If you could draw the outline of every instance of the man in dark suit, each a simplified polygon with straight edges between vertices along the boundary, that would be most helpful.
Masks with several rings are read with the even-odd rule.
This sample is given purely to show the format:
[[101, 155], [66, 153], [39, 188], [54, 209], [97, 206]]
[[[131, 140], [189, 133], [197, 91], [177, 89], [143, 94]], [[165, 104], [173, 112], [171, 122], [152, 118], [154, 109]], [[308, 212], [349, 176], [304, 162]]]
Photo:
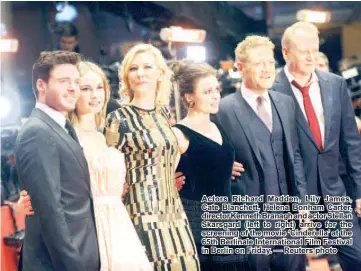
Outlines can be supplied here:
[[[340, 177], [339, 163], [340, 159], [345, 163], [347, 175], [352, 182], [353, 187], [352, 191], [356, 206], [355, 213], [361, 218], [361, 141], [356, 127], [355, 118], [345, 81], [340, 77], [331, 73], [316, 70], [319, 45], [318, 29], [311, 23], [299, 22], [286, 29], [282, 39], [283, 55], [287, 65], [277, 76], [273, 89], [278, 92], [292, 97], [296, 105], [296, 111], [297, 131], [299, 139], [301, 155], [303, 157], [308, 194], [320, 196], [321, 202], [327, 209], [329, 205], [324, 202], [326, 196], [346, 196], [345, 186]], [[338, 255], [343, 271], [354, 270], [361, 270], [361, 231], [356, 217], [353, 213], [353, 246], [338, 246]], [[342, 204], [348, 205], [350, 203], [344, 202]]]
[[77, 66], [80, 61], [80, 57], [77, 53], [61, 51], [43, 52], [33, 66], [33, 88], [37, 102], [30, 117], [21, 129], [16, 140], [16, 163], [20, 181], [24, 189], [28, 191], [35, 214], [26, 218], [26, 234], [23, 249], [23, 271], [47, 271], [51, 270], [66, 271], [99, 271], [99, 255], [90, 186], [88, 166], [74, 130], [66, 117], [67, 112], [74, 109], [80, 93], [79, 86], [80, 75]]
[[[238, 69], [243, 79], [241, 90], [221, 100], [219, 112], [215, 120], [221, 124], [231, 141], [235, 149], [235, 160], [243, 165], [245, 171], [232, 182], [232, 195], [247, 195], [251, 196], [266, 195], [292, 195], [304, 200], [306, 193], [306, 185], [302, 161], [298, 147], [298, 140], [296, 132], [295, 107], [293, 100], [285, 95], [272, 91], [267, 90], [272, 87], [275, 75], [274, 44], [266, 37], [252, 36], [247, 38], [237, 46], [235, 51]], [[269, 256], [253, 254], [248, 255], [252, 270], [299, 270], [305, 271], [305, 255], [289, 255], [276, 253]]]

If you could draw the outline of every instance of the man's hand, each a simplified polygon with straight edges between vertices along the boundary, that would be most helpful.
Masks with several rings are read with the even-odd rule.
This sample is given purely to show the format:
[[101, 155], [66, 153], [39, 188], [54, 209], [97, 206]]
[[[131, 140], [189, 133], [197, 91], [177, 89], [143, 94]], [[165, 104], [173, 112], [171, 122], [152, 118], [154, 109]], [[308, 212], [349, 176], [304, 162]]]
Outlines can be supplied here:
[[359, 200], [358, 198], [355, 202], [356, 204], [355, 208], [355, 212], [357, 216], [357, 217], [361, 218], [361, 197]]
[[20, 196], [18, 201], [16, 204], [17, 211], [18, 211], [23, 214], [28, 215], [33, 215], [34, 213], [31, 203], [31, 199], [27, 192], [28, 191], [23, 190], [20, 192]]
[[237, 177], [241, 176], [241, 172], [242, 173], [245, 171], [243, 165], [241, 163], [235, 162], [234, 162], [232, 170], [232, 178], [233, 180]]
[[176, 172], [175, 175], [175, 181], [178, 192], [179, 191], [181, 190], [185, 182], [185, 177], [182, 172]]
[[124, 201], [127, 194], [128, 194], [129, 190], [129, 184], [125, 183], [124, 182], [123, 188], [123, 192], [121, 196], [122, 200]]

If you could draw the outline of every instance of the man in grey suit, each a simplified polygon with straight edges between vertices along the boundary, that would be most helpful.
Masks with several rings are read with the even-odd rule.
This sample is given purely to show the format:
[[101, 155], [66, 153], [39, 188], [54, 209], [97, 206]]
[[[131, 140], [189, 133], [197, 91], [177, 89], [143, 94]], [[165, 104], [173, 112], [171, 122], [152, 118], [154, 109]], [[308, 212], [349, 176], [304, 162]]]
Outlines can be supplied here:
[[[268, 91], [272, 86], [275, 76], [274, 44], [266, 37], [250, 36], [238, 45], [235, 51], [238, 70], [241, 74], [243, 79], [241, 90], [223, 99], [220, 104], [220, 109], [215, 120], [221, 124], [231, 141], [235, 149], [235, 160], [243, 165], [245, 171], [232, 182], [232, 194], [253, 196], [264, 195], [290, 195], [297, 196], [303, 200], [306, 194], [306, 184], [303, 170], [303, 166], [298, 146], [298, 140], [296, 132], [295, 107], [293, 100], [285, 95], [272, 91]], [[248, 255], [252, 270], [300, 270], [305, 271], [305, 256], [274, 253], [268, 256], [253, 254]]]
[[[314, 25], [304, 22], [298, 22], [286, 29], [282, 39], [283, 54], [286, 65], [276, 78], [273, 89], [278, 92], [292, 97], [296, 105], [296, 113], [297, 129], [302, 157], [303, 157], [308, 193], [320, 197], [320, 204], [324, 204], [327, 210], [329, 205], [325, 202], [326, 196], [346, 196], [345, 186], [339, 175], [339, 161], [342, 160], [345, 164], [348, 176], [352, 183], [353, 197], [356, 206], [355, 213], [361, 218], [361, 141], [356, 127], [355, 118], [345, 80], [334, 74], [315, 70], [317, 65], [319, 46], [318, 30]], [[361, 270], [361, 230], [353, 212], [353, 237], [353, 246], [337, 246], [339, 259], [343, 270]], [[345, 200], [341, 203], [351, 208], [349, 203]]]
[[77, 65], [80, 61], [80, 57], [77, 53], [61, 51], [43, 52], [33, 66], [33, 88], [37, 103], [31, 115], [19, 132], [16, 142], [16, 161], [19, 178], [24, 189], [28, 191], [35, 214], [26, 218], [26, 234], [23, 249], [23, 271], [47, 271], [51, 270], [66, 271], [98, 271], [100, 264], [89, 177], [88, 166], [74, 130], [66, 117], [67, 112], [74, 109], [77, 100], [80, 94], [79, 84], [80, 76]]

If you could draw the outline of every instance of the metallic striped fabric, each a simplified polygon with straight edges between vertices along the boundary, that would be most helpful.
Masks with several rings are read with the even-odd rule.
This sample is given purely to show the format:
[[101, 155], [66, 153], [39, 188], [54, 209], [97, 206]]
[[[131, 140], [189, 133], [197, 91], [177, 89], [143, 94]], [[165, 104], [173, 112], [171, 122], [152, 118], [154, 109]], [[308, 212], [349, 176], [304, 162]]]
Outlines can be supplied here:
[[168, 122], [169, 116], [168, 110], [164, 107], [153, 110], [144, 110], [131, 105], [125, 105], [108, 115], [106, 123], [106, 136], [108, 145], [116, 147], [125, 154], [127, 173], [127, 181], [130, 187], [126, 202], [127, 209], [142, 243], [146, 248], [147, 255], [155, 270], [188, 270], [193, 271], [200, 270], [198, 257], [195, 246], [194, 239], [175, 184], [175, 165], [178, 148], [177, 141]]

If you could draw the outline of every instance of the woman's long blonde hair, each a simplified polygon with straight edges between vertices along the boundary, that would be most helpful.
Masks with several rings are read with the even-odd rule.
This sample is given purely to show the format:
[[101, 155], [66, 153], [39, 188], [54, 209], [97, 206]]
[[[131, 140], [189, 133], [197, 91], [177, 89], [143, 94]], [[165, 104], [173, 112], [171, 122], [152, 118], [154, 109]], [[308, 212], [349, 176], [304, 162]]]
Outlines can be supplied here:
[[[104, 126], [107, 105], [110, 98], [111, 89], [106, 76], [104, 72], [99, 66], [94, 63], [88, 61], [84, 61], [80, 62], [79, 67], [80, 77], [84, 77], [87, 73], [91, 71], [96, 73], [101, 77], [103, 84], [105, 93], [105, 97], [104, 104], [101, 111], [96, 114], [95, 116], [96, 128], [99, 129]], [[70, 121], [73, 125], [78, 122], [78, 118], [76, 113], [76, 109], [68, 113], [68, 117]]]
[[150, 44], [138, 44], [131, 48], [126, 54], [119, 71], [120, 93], [122, 95], [127, 95], [130, 102], [134, 98], [134, 94], [130, 87], [128, 77], [129, 67], [132, 62], [137, 54], [141, 53], [148, 52], [154, 55], [156, 62], [157, 67], [161, 70], [162, 76], [161, 80], [158, 81], [155, 100], [155, 107], [168, 106], [170, 101], [171, 87], [171, 72], [167, 65], [165, 60], [160, 50]]

